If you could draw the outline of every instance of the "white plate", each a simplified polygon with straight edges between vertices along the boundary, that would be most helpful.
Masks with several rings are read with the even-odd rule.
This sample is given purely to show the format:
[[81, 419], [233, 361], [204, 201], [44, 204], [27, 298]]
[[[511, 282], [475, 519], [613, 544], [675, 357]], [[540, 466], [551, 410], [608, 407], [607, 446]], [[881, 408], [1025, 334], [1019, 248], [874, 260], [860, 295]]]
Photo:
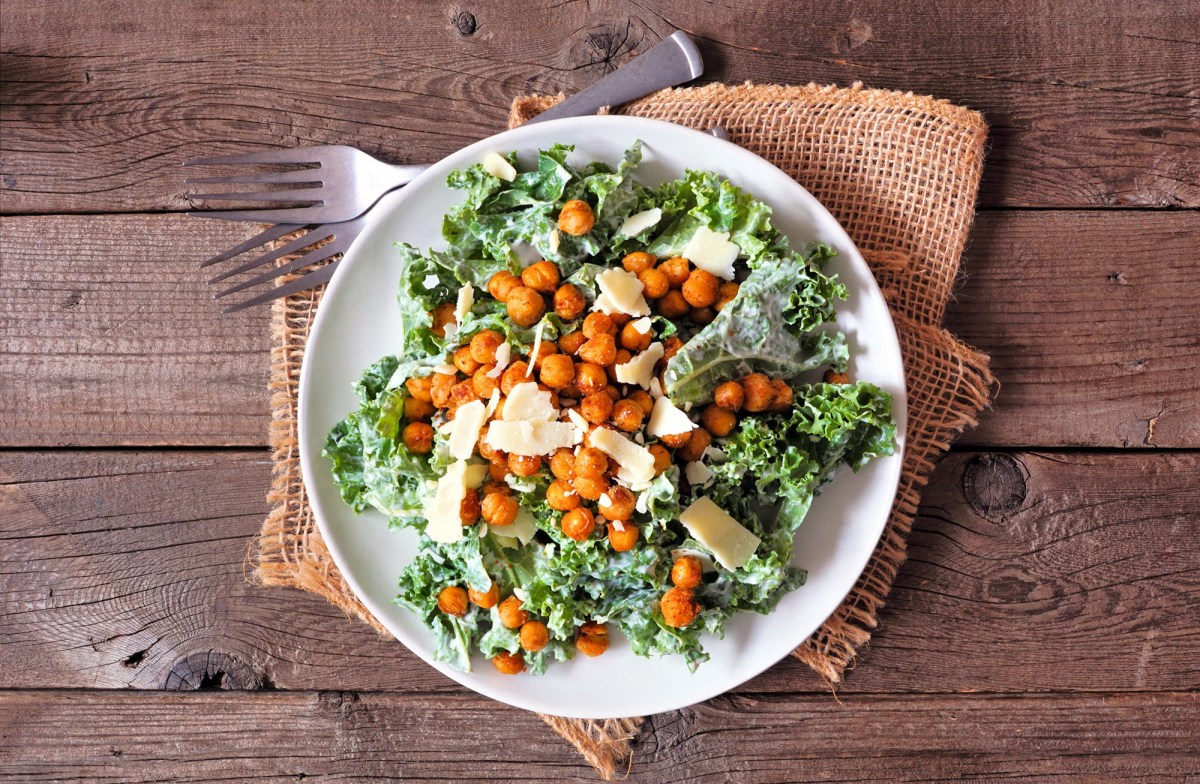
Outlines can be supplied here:
[[441, 161], [373, 209], [371, 223], [346, 255], [321, 304], [305, 354], [299, 392], [299, 434], [303, 477], [322, 535], [347, 582], [370, 611], [409, 649], [451, 678], [484, 695], [526, 709], [562, 716], [597, 719], [653, 714], [697, 703], [736, 687], [776, 663], [815, 630], [841, 602], [864, 567], [884, 528], [898, 483], [902, 454], [875, 461], [857, 475], [845, 469], [816, 501], [797, 536], [795, 564], [808, 570], [808, 583], [785, 597], [769, 616], [738, 614], [727, 625], [725, 639], [704, 639], [712, 658], [692, 675], [680, 656], [648, 660], [635, 656], [618, 632], [605, 656], [551, 664], [545, 676], [504, 676], [477, 654], [474, 673], [464, 673], [432, 660], [432, 637], [416, 616], [392, 603], [399, 574], [416, 550], [412, 531], [390, 532], [383, 516], [373, 511], [356, 516], [342, 503], [320, 449], [332, 425], [357, 406], [350, 385], [370, 363], [399, 349], [400, 326], [395, 295], [400, 271], [393, 243], [401, 240], [418, 247], [444, 247], [440, 237], [441, 216], [462, 197], [444, 185], [448, 172], [481, 160], [487, 152], [517, 150], [522, 164], [531, 166], [538, 150], [558, 141], [576, 145], [572, 161], [604, 160], [614, 164], [634, 139], [644, 140], [644, 159], [637, 176], [648, 185], [679, 176], [685, 168], [712, 169], [774, 207], [776, 225], [799, 247], [819, 238], [839, 251], [831, 266], [851, 292], [838, 311], [838, 324], [850, 340], [852, 377], [874, 382], [893, 395], [899, 432], [904, 433], [906, 405], [904, 377], [897, 337], [883, 298], [861, 256], [843, 230], [815, 198], [778, 169], [744, 149], [702, 133], [659, 121], [612, 116], [563, 119], [519, 128], [479, 142]]

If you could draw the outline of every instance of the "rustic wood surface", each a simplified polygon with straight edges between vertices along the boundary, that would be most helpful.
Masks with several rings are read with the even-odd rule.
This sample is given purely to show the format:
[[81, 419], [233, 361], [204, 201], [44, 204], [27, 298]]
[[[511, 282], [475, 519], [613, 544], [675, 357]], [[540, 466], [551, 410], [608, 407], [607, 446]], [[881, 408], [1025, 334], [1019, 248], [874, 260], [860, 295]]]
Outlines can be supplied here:
[[187, 219], [179, 162], [200, 155], [310, 143], [349, 143], [398, 162], [430, 161], [502, 127], [512, 94], [578, 90], [679, 27], [698, 37], [712, 81], [849, 82], [929, 93], [984, 111], [992, 130], [980, 206], [947, 326], [989, 354], [1003, 387], [995, 406], [940, 464], [926, 492], [905, 563], [874, 638], [834, 697], [810, 670], [790, 658], [723, 698], [650, 720], [636, 743], [633, 782], [952, 780], [1200, 781], [1200, 254], [1200, 2], [968, 3], [869, 0], [860, 3], [516, 2], [447, 5], [385, 0], [346, 5], [180, 2], [70, 5], [30, 0], [0, 3], [0, 687], [0, 779], [132, 781], [329, 778], [452, 781], [594, 781], [587, 764], [535, 717], [477, 697], [320, 600], [297, 591], [260, 589], [246, 580], [248, 547], [266, 509], [267, 337], [264, 311], [220, 317], [195, 262], [251, 234], [250, 227]]

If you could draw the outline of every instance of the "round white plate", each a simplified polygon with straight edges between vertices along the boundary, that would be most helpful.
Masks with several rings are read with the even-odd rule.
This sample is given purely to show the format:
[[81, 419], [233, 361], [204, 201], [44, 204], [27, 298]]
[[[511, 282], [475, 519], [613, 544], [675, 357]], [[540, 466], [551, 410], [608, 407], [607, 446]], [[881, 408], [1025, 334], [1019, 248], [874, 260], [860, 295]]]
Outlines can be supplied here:
[[444, 247], [440, 235], [441, 217], [462, 195], [444, 186], [449, 171], [480, 161], [487, 152], [517, 150], [523, 166], [532, 166], [537, 150], [558, 142], [576, 145], [571, 161], [605, 160], [615, 165], [630, 142], [644, 140], [644, 159], [636, 176], [648, 185], [679, 176], [686, 168], [711, 169], [773, 206], [775, 223], [798, 248], [819, 238], [840, 252], [830, 267], [848, 287], [850, 295], [838, 310], [838, 326], [849, 336], [852, 378], [872, 381], [892, 394], [899, 431], [903, 435], [906, 409], [904, 377], [897, 338], [885, 302], [864, 261], [844, 231], [814, 197], [774, 166], [738, 146], [677, 125], [637, 118], [609, 116], [564, 119], [526, 126], [483, 140], [439, 162], [406, 187], [383, 200], [371, 213], [371, 223], [345, 256], [320, 306], [304, 357], [299, 394], [299, 434], [303, 477], [323, 538], [348, 583], [370, 611], [409, 649], [451, 678], [484, 695], [526, 709], [561, 716], [596, 719], [654, 714], [697, 703], [736, 687], [776, 663], [815, 630], [839, 604], [862, 571], [881, 534], [897, 488], [903, 439], [895, 456], [874, 461], [858, 475], [844, 468], [815, 503], [797, 536], [794, 564], [808, 570], [808, 583], [786, 596], [770, 616], [739, 614], [728, 622], [724, 639], [704, 639], [712, 658], [692, 674], [681, 657], [637, 658], [618, 632], [605, 656], [552, 664], [544, 676], [504, 676], [477, 654], [473, 673], [464, 673], [432, 660], [432, 637], [414, 614], [392, 603], [399, 573], [415, 552], [416, 537], [412, 531], [390, 532], [383, 516], [372, 511], [356, 517], [341, 500], [320, 449], [331, 426], [357, 406], [351, 386], [369, 364], [398, 350], [400, 333], [396, 294], [400, 271], [393, 243], [401, 240], [420, 248]]

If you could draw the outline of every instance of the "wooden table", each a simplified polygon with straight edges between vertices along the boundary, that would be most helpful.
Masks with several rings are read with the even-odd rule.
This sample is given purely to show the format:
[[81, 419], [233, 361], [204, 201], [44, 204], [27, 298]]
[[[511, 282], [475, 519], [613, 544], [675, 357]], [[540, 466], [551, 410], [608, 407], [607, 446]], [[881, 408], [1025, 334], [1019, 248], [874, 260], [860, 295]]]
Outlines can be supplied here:
[[258, 589], [245, 580], [247, 548], [265, 513], [268, 337], [264, 310], [221, 317], [195, 263], [251, 234], [248, 227], [187, 219], [179, 161], [258, 147], [347, 142], [397, 162], [431, 161], [501, 128], [514, 93], [576, 91], [679, 27], [698, 38], [713, 80], [853, 83], [933, 94], [982, 110], [993, 128], [979, 211], [949, 327], [991, 355], [1003, 388], [994, 408], [942, 461], [928, 489], [905, 564], [876, 634], [834, 699], [816, 676], [790, 658], [727, 696], [649, 721], [638, 743], [634, 781], [934, 780], [976, 777], [1028, 780], [1200, 780], [1200, 194], [1200, 3], [1094, 0], [1057, 4], [863, 0], [857, 3], [515, 2], [440, 4], [387, 0], [340, 5], [233, 2], [63, 3], [9, 0], [0, 7], [2, 261], [0, 267], [0, 779], [25, 781], [77, 779], [144, 781], [327, 777], [594, 781], [590, 768], [534, 716], [473, 695], [317, 598], [295, 591]]

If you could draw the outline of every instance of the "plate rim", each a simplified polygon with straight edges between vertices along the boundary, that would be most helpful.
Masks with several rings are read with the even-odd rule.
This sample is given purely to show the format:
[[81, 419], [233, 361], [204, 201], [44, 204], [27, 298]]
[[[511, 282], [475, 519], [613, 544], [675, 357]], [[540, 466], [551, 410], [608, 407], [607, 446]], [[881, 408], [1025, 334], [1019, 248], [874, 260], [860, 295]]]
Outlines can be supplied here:
[[[811, 201], [803, 210], [814, 206], [838, 227], [851, 254], [850, 263], [863, 266], [870, 294], [882, 301], [886, 315], [887, 349], [894, 349], [900, 368], [900, 386], [893, 393], [893, 417], [897, 425], [895, 455], [884, 459], [894, 461], [895, 468], [887, 482], [893, 501], [874, 531], [869, 531], [873, 547], [865, 549], [848, 587], [831, 611], [797, 642], [801, 645], [836, 612], [864, 572], [887, 526], [899, 486], [907, 444], [906, 436], [908, 387], [900, 343], [890, 307], [857, 246], [839, 222], [820, 201], [779, 167], [748, 149], [698, 130], [656, 119], [617, 115], [593, 115], [528, 124], [487, 137], [451, 154], [424, 170], [399, 192], [386, 195], [387, 204], [373, 215], [350, 248], [327, 286], [322, 301], [336, 295], [353, 262], [352, 252], [396, 209], [435, 178], [443, 177], [450, 167], [447, 161], [497, 149], [518, 149], [523, 138], [559, 128], [567, 135], [576, 127], [599, 124], [629, 127], [631, 139], [639, 137], [636, 129], [655, 125], [670, 133], [690, 134], [704, 138], [706, 144], [726, 145], [734, 156], [749, 156], [775, 170]], [[316, 487], [313, 461], [306, 446], [313, 436], [307, 426], [307, 392], [312, 381], [310, 354], [321, 342], [321, 326], [330, 309], [318, 307], [303, 353], [297, 393], [296, 424], [301, 475], [315, 523], [336, 566], [352, 592], [393, 637], [418, 658], [466, 688], [497, 701], [523, 709], [582, 719], [626, 718], [679, 709], [710, 699], [733, 689], [773, 667], [789, 655], [791, 648], [734, 683], [701, 690], [702, 695], [685, 701], [660, 700], [653, 709], [605, 713], [596, 716], [597, 711], [565, 712], [557, 708], [550, 711], [534, 702], [497, 693], [486, 681], [455, 669], [409, 644], [376, 607], [379, 603], [366, 592], [352, 570], [346, 568], [347, 559], [340, 549], [321, 511], [323, 500], [309, 488]], [[321, 445], [326, 434], [316, 434]]]

